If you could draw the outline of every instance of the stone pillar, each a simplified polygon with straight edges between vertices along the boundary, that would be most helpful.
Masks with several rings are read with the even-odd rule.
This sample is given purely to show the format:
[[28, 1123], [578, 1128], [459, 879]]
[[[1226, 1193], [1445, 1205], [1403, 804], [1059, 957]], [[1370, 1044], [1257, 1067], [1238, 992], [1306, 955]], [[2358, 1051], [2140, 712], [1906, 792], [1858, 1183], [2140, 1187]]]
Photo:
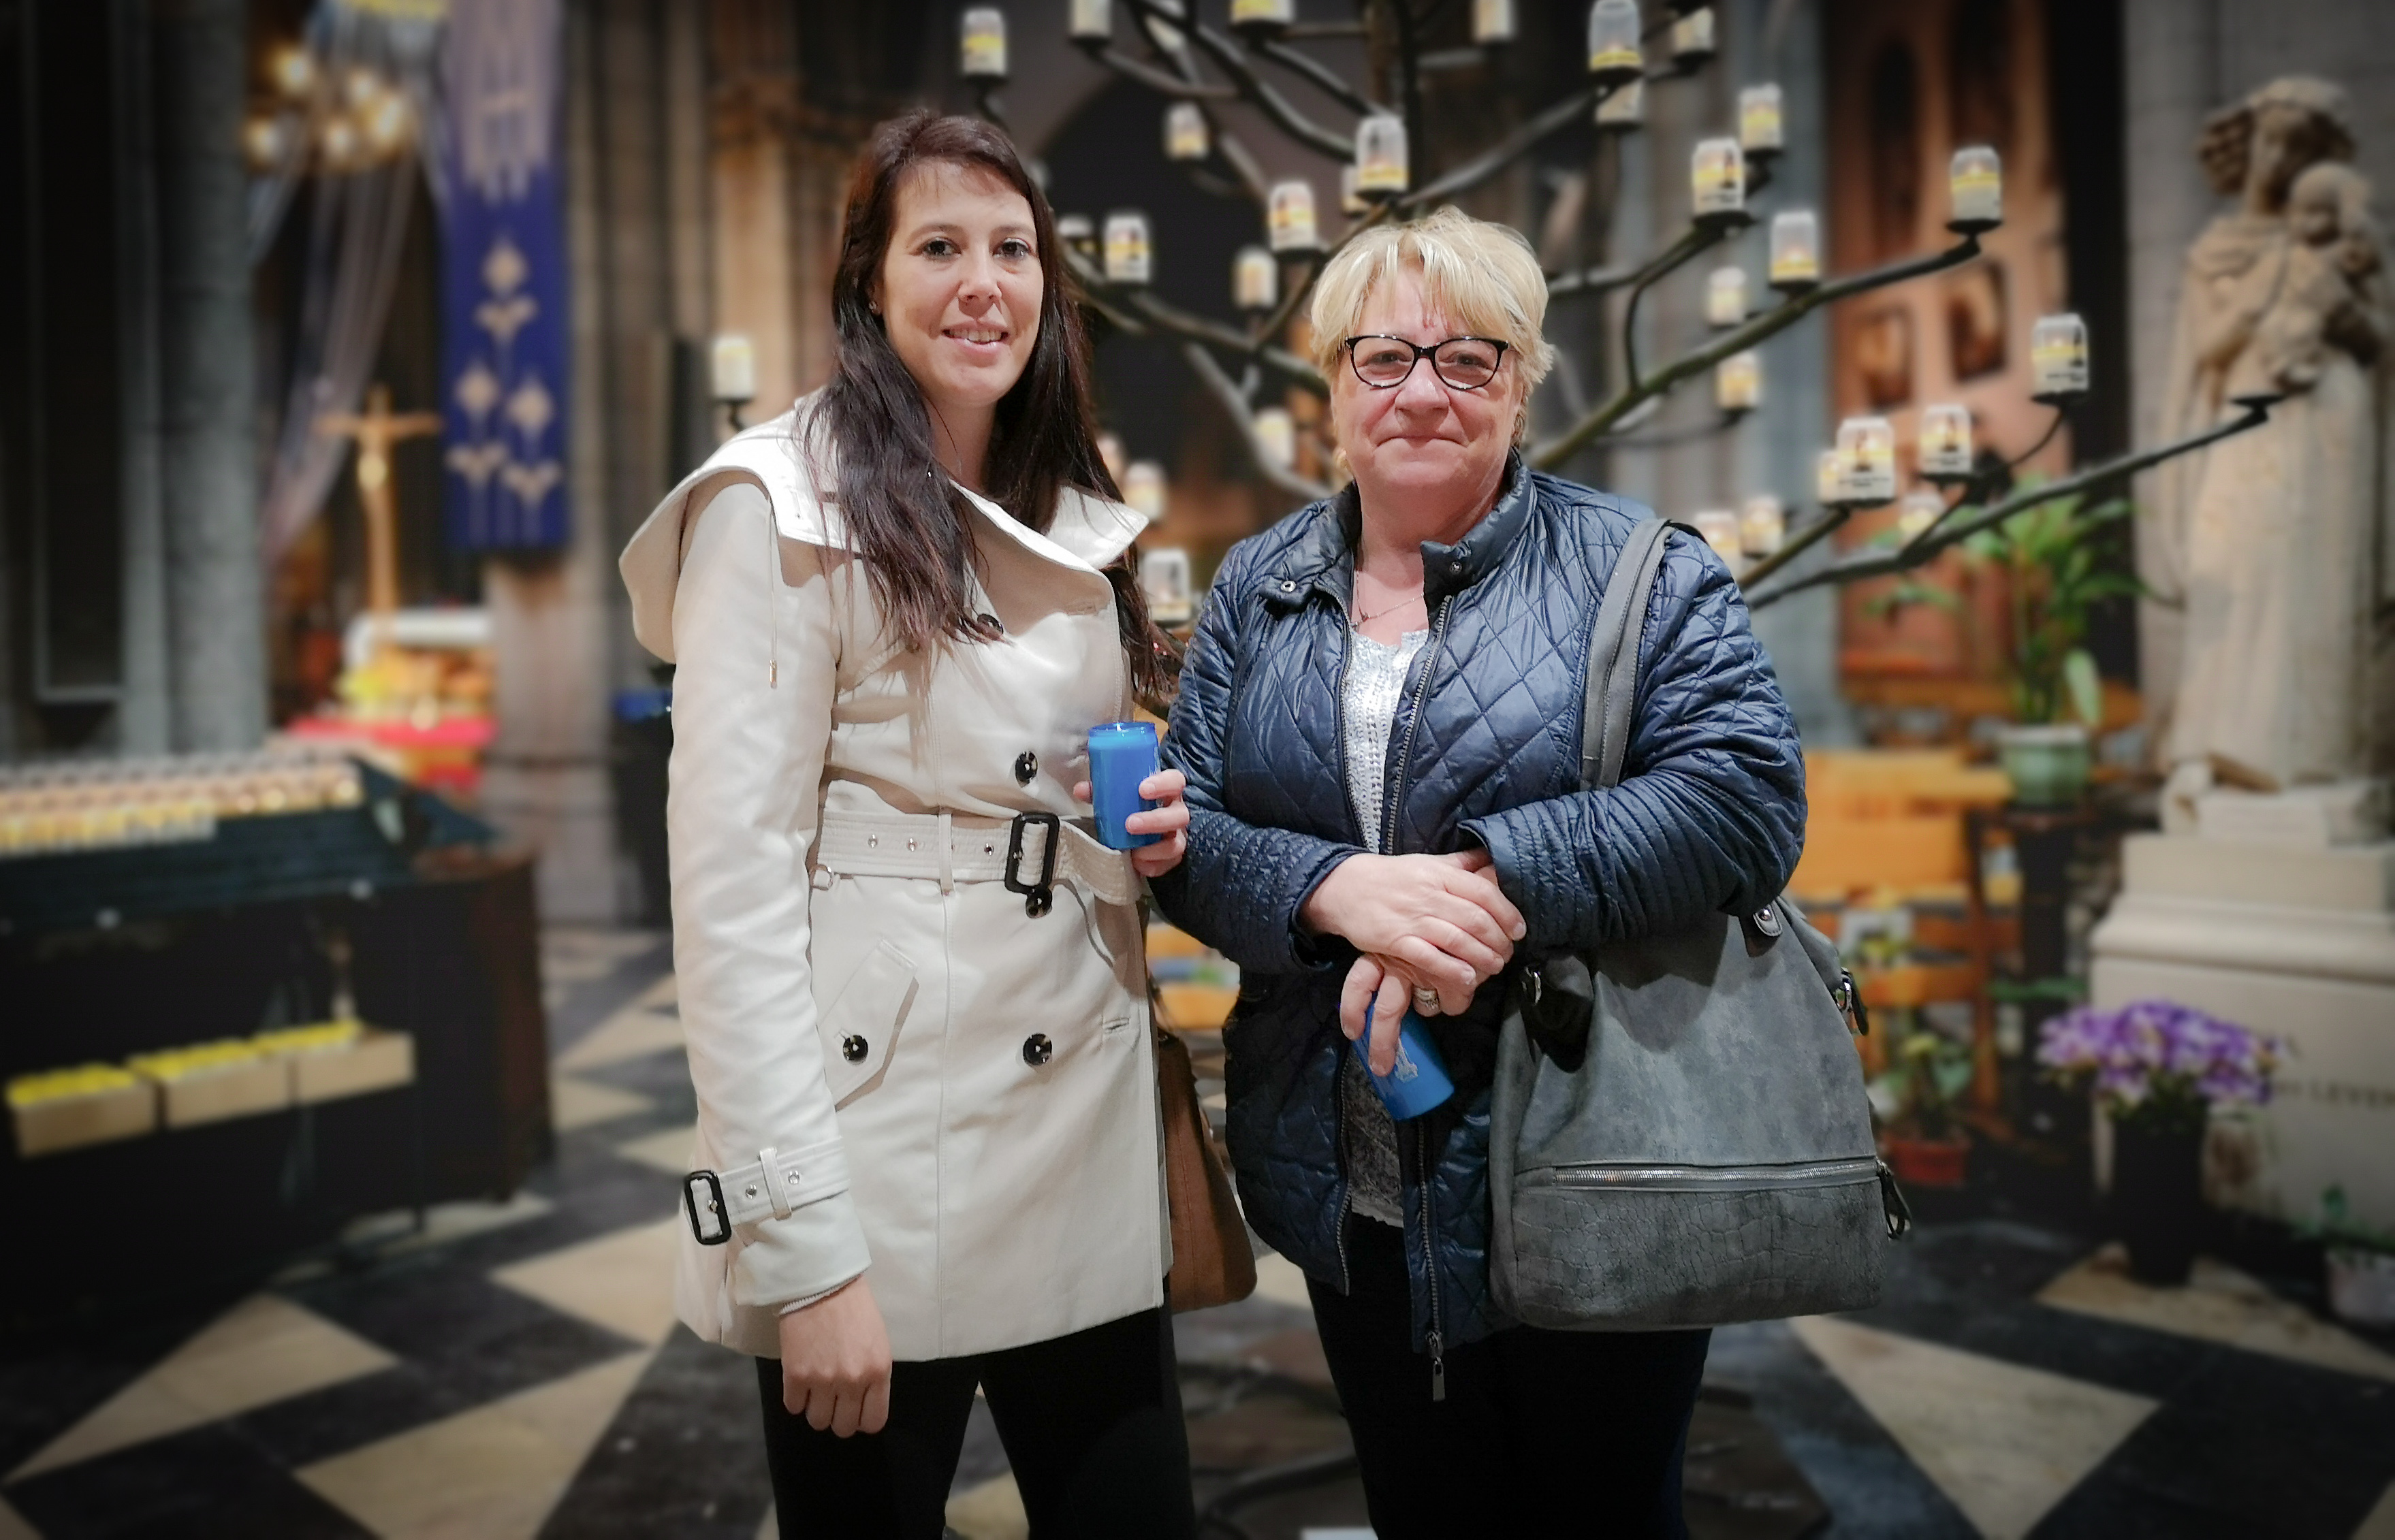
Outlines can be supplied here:
[[124, 669], [115, 735], [118, 752], [132, 755], [163, 755], [173, 744], [174, 722], [170, 681], [166, 538], [164, 520], [161, 456], [157, 186], [152, 165], [158, 144], [152, 115], [152, 54], [147, 6], [140, 0], [110, 0], [116, 133], [114, 151], [118, 258], [118, 349], [122, 415], [120, 493], [123, 522]]
[[247, 749], [262, 741], [267, 698], [262, 574], [258, 518], [254, 366], [241, 135], [247, 85], [245, 7], [242, 0], [154, 0], [152, 54], [155, 83], [160, 299], [162, 462], [175, 745], [183, 749]]

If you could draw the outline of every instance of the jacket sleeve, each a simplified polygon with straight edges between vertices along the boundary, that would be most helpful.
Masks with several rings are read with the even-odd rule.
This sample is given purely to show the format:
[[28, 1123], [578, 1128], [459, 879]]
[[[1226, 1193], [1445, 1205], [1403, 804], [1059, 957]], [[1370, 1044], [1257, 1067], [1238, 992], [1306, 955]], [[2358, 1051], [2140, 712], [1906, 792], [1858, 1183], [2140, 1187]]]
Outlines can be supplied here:
[[1650, 599], [1622, 779], [1616, 786], [1536, 801], [1468, 822], [1463, 826], [1490, 850], [1502, 889], [1523, 912], [1529, 930], [1516, 949], [1529, 955], [1674, 929], [1715, 910], [1757, 910], [1780, 893], [1801, 853], [1806, 816], [1803, 758], [1795, 726], [1735, 581], [1719, 559], [1675, 531]]
[[1191, 819], [1186, 858], [1171, 872], [1151, 880], [1151, 890], [1165, 916], [1249, 971], [1284, 973], [1330, 966], [1339, 948], [1303, 934], [1298, 924], [1299, 910], [1333, 867], [1360, 849], [1292, 831], [1248, 823], [1224, 810], [1232, 682], [1238, 667], [1241, 574], [1247, 565], [1235, 550], [1213, 584], [1183, 668], [1178, 694], [1161, 750], [1162, 764], [1184, 771]]
[[677, 657], [668, 815], [676, 974], [704, 1147], [734, 1169], [772, 1150], [801, 1171], [787, 1214], [742, 1227], [729, 1282], [734, 1305], [774, 1307], [823, 1293], [864, 1272], [870, 1256], [848, 1191], [847, 1165], [823, 1068], [810, 966], [808, 853], [817, 827], [819, 786], [830, 730], [838, 653], [832, 594], [815, 546], [778, 539], [766, 494], [750, 482], [729, 485], [694, 517], [674, 599], [671, 631]]

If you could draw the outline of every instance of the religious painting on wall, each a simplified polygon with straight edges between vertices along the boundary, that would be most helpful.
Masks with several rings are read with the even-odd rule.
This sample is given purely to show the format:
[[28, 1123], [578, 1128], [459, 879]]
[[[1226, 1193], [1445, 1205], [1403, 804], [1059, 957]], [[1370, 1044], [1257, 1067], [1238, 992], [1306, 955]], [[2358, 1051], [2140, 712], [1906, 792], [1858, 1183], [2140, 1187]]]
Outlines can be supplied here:
[[2004, 371], [2007, 362], [2005, 270], [2000, 263], [1986, 259], [1947, 278], [1943, 291], [1946, 333], [1952, 377], [1959, 383]]
[[1909, 308], [1891, 307], [1873, 311], [1865, 318], [1856, 331], [1855, 367], [1863, 388], [1864, 401], [1874, 409], [1887, 409], [1910, 401], [1913, 393], [1913, 360], [1912, 317]]

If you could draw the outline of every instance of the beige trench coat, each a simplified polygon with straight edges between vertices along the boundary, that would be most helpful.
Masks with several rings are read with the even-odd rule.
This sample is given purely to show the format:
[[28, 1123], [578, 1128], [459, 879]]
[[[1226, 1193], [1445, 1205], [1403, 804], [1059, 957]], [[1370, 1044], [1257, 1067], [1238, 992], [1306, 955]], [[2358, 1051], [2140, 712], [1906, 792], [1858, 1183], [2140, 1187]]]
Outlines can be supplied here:
[[[1070, 789], [1086, 772], [1086, 730], [1127, 715], [1128, 691], [1111, 586], [1097, 568], [1125, 549], [1143, 521], [1128, 507], [1067, 490], [1045, 537], [978, 497], [981, 604], [1004, 625], [1002, 640], [910, 652], [884, 638], [870, 586], [794, 444], [788, 414], [734, 438], [661, 503], [621, 556], [640, 641], [676, 666], [668, 823], [678, 994], [699, 1109], [695, 1165], [725, 1172], [759, 1160], [761, 1151], [802, 1152], [809, 1176], [786, 1218], [766, 1217], [714, 1248], [683, 1235], [675, 1292], [680, 1316], [701, 1336], [754, 1355], [777, 1356], [780, 1310], [866, 1272], [900, 1361], [973, 1354], [1052, 1338], [1159, 1305], [1169, 1259], [1144, 952], [1136, 910], [1059, 877], [1052, 911], [1035, 918], [1003, 883], [827, 872], [818, 833], [843, 813], [953, 814], [983, 835], [1018, 812], [1085, 815]], [[1037, 1033], [1052, 1045], [1043, 1063], [1025, 1046]]]

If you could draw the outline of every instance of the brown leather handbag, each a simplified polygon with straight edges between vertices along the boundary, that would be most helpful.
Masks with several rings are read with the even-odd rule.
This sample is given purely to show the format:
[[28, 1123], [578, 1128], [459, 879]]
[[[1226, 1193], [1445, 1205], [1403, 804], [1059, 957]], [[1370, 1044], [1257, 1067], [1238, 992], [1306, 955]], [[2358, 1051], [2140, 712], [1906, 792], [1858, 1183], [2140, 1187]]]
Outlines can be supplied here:
[[1247, 1229], [1198, 1096], [1194, 1069], [1188, 1048], [1177, 1034], [1158, 1025], [1154, 1031], [1172, 1254], [1168, 1287], [1171, 1308], [1176, 1313], [1232, 1303], [1246, 1298], [1256, 1287], [1257, 1273]]

